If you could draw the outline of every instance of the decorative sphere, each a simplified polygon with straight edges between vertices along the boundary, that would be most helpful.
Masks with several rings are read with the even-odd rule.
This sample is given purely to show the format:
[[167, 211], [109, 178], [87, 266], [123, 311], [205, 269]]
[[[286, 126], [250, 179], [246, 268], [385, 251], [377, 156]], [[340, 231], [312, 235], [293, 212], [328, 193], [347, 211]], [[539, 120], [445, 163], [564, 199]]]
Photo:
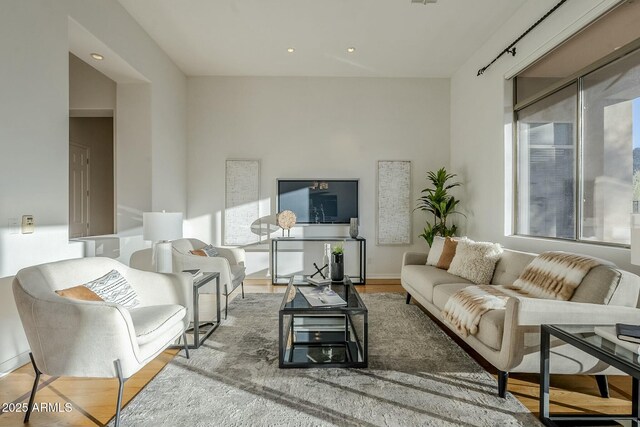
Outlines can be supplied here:
[[294, 226], [296, 222], [296, 216], [294, 212], [290, 210], [284, 210], [277, 214], [276, 219], [277, 224], [283, 229], [288, 230]]

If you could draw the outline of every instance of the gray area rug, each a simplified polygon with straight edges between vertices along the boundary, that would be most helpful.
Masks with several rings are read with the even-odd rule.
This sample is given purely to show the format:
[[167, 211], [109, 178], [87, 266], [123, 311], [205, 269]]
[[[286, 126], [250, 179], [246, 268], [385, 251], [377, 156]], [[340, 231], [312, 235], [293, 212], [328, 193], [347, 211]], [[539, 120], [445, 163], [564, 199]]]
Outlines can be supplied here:
[[406, 305], [402, 294], [362, 294], [369, 311], [369, 369], [279, 369], [277, 346], [278, 311], [283, 294], [247, 294], [245, 299], [235, 298], [230, 306], [229, 317], [199, 350], [191, 350], [191, 359], [187, 360], [181, 351], [122, 412], [122, 426], [443, 426], [454, 425], [477, 426], [539, 426], [537, 419], [510, 394], [506, 399], [497, 398], [497, 382], [448, 337], [416, 305]]

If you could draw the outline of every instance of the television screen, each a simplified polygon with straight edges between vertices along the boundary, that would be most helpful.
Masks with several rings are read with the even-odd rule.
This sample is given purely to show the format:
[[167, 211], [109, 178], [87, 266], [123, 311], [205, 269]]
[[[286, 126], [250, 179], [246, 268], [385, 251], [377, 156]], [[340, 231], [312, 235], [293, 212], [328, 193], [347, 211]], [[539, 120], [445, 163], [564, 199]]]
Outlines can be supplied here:
[[277, 180], [278, 211], [291, 210], [296, 214], [298, 224], [349, 224], [351, 218], [358, 217], [358, 180]]

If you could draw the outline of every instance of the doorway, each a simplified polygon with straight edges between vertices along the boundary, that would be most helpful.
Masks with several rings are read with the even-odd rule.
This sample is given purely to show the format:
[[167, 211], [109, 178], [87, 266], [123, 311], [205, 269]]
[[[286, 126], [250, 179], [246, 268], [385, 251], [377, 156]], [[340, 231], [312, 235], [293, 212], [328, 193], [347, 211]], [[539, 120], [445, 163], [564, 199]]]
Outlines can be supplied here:
[[114, 146], [113, 117], [70, 117], [69, 122], [69, 233], [72, 238], [113, 234], [115, 230], [114, 215]]

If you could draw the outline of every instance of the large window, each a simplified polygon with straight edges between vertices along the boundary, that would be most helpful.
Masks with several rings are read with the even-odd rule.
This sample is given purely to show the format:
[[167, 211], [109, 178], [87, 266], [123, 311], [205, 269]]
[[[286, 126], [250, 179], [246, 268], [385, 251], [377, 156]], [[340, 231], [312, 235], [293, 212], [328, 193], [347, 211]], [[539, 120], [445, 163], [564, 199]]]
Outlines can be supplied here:
[[636, 50], [597, 68], [588, 70], [584, 75], [557, 86], [562, 88], [544, 93], [523, 105], [516, 105], [517, 137], [517, 161], [516, 234], [608, 243], [627, 245], [630, 240], [630, 213], [639, 211], [640, 191], [640, 50]]

